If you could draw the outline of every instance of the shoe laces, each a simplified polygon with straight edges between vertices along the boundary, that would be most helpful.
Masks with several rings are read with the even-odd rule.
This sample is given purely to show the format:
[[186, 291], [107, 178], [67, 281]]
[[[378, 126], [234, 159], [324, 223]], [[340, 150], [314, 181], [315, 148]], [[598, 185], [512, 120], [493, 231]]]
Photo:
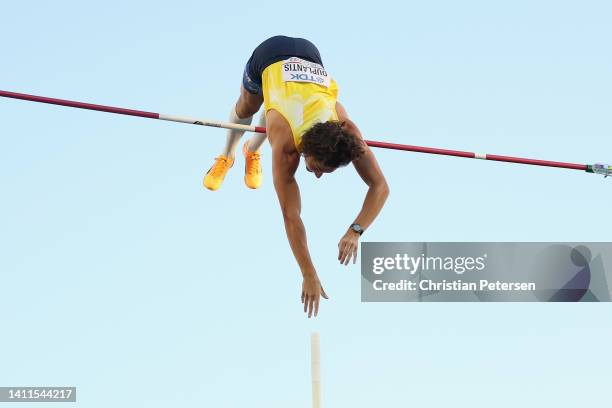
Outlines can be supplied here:
[[261, 168], [260, 164], [261, 154], [257, 152], [248, 152], [247, 155], [247, 173], [251, 175], [255, 175], [260, 173]]
[[209, 172], [213, 177], [218, 177], [222, 176], [225, 171], [231, 166], [231, 162], [229, 158], [221, 156], [215, 158], [215, 161], [216, 160], [214, 164], [211, 168]]

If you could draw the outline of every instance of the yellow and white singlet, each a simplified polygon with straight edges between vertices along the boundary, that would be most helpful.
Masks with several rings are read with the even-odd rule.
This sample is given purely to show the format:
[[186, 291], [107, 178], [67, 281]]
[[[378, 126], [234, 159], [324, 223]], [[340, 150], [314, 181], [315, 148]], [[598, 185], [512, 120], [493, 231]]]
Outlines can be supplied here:
[[315, 63], [295, 57], [276, 62], [266, 67], [262, 74], [262, 84], [265, 112], [273, 109], [279, 112], [287, 121], [291, 128], [296, 148], [300, 151], [302, 135], [316, 123], [332, 120], [338, 120], [336, 109], [336, 104], [338, 92], [338, 87], [336, 83], [320, 64]]

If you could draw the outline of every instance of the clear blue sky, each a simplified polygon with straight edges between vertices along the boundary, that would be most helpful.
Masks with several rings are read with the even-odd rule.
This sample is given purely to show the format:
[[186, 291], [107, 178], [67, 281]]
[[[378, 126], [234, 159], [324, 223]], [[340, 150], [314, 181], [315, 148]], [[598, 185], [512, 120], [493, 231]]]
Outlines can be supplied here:
[[[331, 300], [324, 303], [318, 320], [307, 320], [299, 308], [300, 273], [290, 252], [272, 185], [269, 146], [264, 147], [265, 185], [256, 192], [243, 186], [241, 161], [233, 168], [220, 192], [204, 191], [200, 180], [223, 145], [225, 131], [2, 99], [0, 103], [0, 312], [2, 317], [0, 385], [77, 385], [80, 407], [309, 407], [309, 332], [321, 331], [324, 407], [565, 406], [601, 402], [609, 397], [612, 329], [610, 304], [360, 304], [358, 265], [346, 268], [336, 264], [337, 243], [359, 209], [366, 188], [351, 167], [316, 180], [301, 167], [298, 174], [311, 253]], [[585, 163], [612, 161], [612, 55], [610, 51], [612, 6], [606, 1], [551, 1], [305, 2], [84, 2], [3, 2], [2, 6], [0, 89], [162, 112], [225, 120], [237, 96], [244, 63], [257, 43], [276, 33], [305, 37], [318, 44], [326, 66], [340, 84], [340, 99], [368, 139]], [[389, 202], [363, 241], [608, 241], [612, 185], [599, 177], [566, 170], [513, 165], [378, 150], [376, 154], [392, 188]]]

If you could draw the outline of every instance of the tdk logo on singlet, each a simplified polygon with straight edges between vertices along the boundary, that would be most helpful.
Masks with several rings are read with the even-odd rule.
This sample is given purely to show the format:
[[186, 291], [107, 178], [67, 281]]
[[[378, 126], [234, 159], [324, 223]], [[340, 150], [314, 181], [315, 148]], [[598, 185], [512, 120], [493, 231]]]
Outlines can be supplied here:
[[282, 76], [284, 82], [306, 82], [313, 83], [327, 87], [329, 87], [330, 81], [329, 75], [321, 65], [295, 57], [294, 57], [287, 60], [283, 61], [282, 68]]
[[302, 74], [291, 74], [291, 81], [296, 81], [315, 82], [321, 84], [325, 82], [323, 78], [319, 77], [315, 77], [314, 75]]

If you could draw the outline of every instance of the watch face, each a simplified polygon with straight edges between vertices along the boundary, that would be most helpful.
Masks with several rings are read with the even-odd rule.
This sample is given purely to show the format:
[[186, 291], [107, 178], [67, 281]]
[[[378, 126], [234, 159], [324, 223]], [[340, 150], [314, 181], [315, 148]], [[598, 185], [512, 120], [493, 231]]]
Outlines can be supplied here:
[[353, 231], [360, 233], [363, 231], [360, 225], [358, 224], [353, 224], [351, 227]]

